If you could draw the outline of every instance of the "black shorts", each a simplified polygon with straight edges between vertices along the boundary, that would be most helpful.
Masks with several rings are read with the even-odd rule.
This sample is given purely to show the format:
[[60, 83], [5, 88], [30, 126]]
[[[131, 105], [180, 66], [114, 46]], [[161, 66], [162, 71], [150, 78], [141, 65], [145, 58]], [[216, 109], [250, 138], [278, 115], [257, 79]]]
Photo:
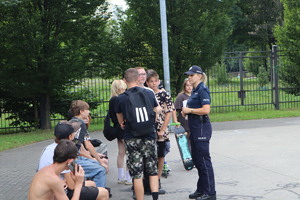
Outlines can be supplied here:
[[[79, 199], [82, 200], [93, 200], [97, 199], [97, 198], [99, 191], [97, 187], [89, 186], [90, 187], [83, 186], [81, 190], [80, 197]], [[68, 189], [67, 195], [69, 199], [71, 199], [73, 195], [74, 191], [75, 190], [70, 190]]]
[[165, 141], [157, 141], [157, 151], [158, 157], [165, 157], [165, 150], [166, 144], [165, 146]]

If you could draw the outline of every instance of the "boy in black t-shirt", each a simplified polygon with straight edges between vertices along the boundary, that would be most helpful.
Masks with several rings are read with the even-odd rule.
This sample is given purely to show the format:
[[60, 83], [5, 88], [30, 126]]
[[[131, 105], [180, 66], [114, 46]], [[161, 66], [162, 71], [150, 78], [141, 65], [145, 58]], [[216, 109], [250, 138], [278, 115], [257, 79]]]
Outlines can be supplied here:
[[[119, 124], [125, 130], [125, 134], [124, 138], [126, 147], [127, 162], [127, 166], [129, 170], [130, 174], [134, 180], [134, 189], [137, 199], [143, 199], [144, 193], [143, 185], [142, 181], [144, 168], [145, 167], [150, 176], [150, 186], [152, 193], [153, 200], [158, 200], [158, 184], [157, 165], [157, 161], [156, 138], [155, 131], [147, 135], [141, 136], [134, 136], [126, 127], [126, 112], [128, 108], [126, 107], [127, 95], [123, 93], [119, 95], [117, 100], [118, 104], [116, 111]], [[138, 89], [138, 83], [137, 83], [139, 75], [137, 69], [131, 68], [125, 71], [124, 78], [127, 85], [128, 89], [133, 91]], [[154, 95], [150, 90], [144, 90], [144, 94], [149, 98], [155, 112], [158, 105]]]

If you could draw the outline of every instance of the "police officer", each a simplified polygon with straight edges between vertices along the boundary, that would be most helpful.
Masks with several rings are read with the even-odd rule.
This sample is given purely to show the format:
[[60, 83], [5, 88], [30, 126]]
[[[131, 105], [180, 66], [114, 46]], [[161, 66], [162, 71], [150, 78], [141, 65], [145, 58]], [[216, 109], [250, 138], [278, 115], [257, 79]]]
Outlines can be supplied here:
[[198, 175], [197, 190], [193, 193], [189, 195], [189, 199], [206, 200], [216, 200], [216, 196], [214, 174], [210, 155], [209, 150], [209, 144], [212, 133], [212, 129], [210, 121], [208, 115], [210, 111], [210, 94], [209, 90], [205, 84], [207, 78], [205, 74], [199, 66], [194, 65], [189, 68], [189, 70], [184, 74], [188, 75], [188, 81], [193, 85], [193, 90], [191, 95], [187, 103], [187, 107], [182, 108], [182, 114], [184, 117], [188, 114], [188, 122], [190, 130], [190, 135], [191, 151], [193, 160], [196, 167], [198, 171]]

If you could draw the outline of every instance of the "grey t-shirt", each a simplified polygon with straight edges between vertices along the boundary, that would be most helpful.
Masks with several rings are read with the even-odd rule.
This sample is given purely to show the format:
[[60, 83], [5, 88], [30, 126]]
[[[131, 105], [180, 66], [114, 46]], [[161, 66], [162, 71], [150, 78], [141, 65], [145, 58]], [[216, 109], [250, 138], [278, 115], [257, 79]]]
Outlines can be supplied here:
[[184, 130], [189, 132], [188, 120], [186, 120], [183, 116], [182, 118], [181, 112], [183, 105], [183, 101], [188, 99], [191, 96], [188, 96], [188, 95], [184, 93], [180, 93], [176, 98], [175, 102], [174, 103], [175, 108], [177, 113], [177, 116], [178, 120], [184, 128], [184, 129], [186, 129]]

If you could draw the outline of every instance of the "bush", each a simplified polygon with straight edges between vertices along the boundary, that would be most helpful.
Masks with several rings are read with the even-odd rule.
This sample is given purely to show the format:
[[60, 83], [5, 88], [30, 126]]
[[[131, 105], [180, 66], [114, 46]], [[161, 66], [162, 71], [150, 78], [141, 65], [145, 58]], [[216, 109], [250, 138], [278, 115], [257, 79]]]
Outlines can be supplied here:
[[[15, 99], [4, 99], [2, 103], [5, 112], [11, 113], [10, 117], [4, 118], [7, 120], [11, 120], [10, 126], [21, 126], [21, 129], [25, 131], [24, 127], [30, 126], [38, 128], [40, 127], [40, 106], [37, 99], [23, 98]], [[83, 88], [78, 91], [70, 91], [70, 89], [66, 89], [66, 90], [51, 96], [51, 108], [50, 112], [53, 118], [58, 114], [66, 120], [68, 110], [72, 101], [79, 99], [83, 100], [89, 103], [91, 110], [95, 108], [103, 102], [99, 100], [97, 95], [93, 94], [88, 88]]]
[[226, 67], [223, 62], [221, 63], [216, 64], [213, 68], [213, 76], [215, 79], [217, 84], [220, 85], [224, 85], [229, 83], [230, 81], [229, 75], [228, 74], [226, 70]]
[[260, 87], [263, 87], [268, 84], [269, 80], [269, 75], [266, 69], [262, 66], [260, 66], [259, 69], [258, 76], [257, 74], [258, 82]]

